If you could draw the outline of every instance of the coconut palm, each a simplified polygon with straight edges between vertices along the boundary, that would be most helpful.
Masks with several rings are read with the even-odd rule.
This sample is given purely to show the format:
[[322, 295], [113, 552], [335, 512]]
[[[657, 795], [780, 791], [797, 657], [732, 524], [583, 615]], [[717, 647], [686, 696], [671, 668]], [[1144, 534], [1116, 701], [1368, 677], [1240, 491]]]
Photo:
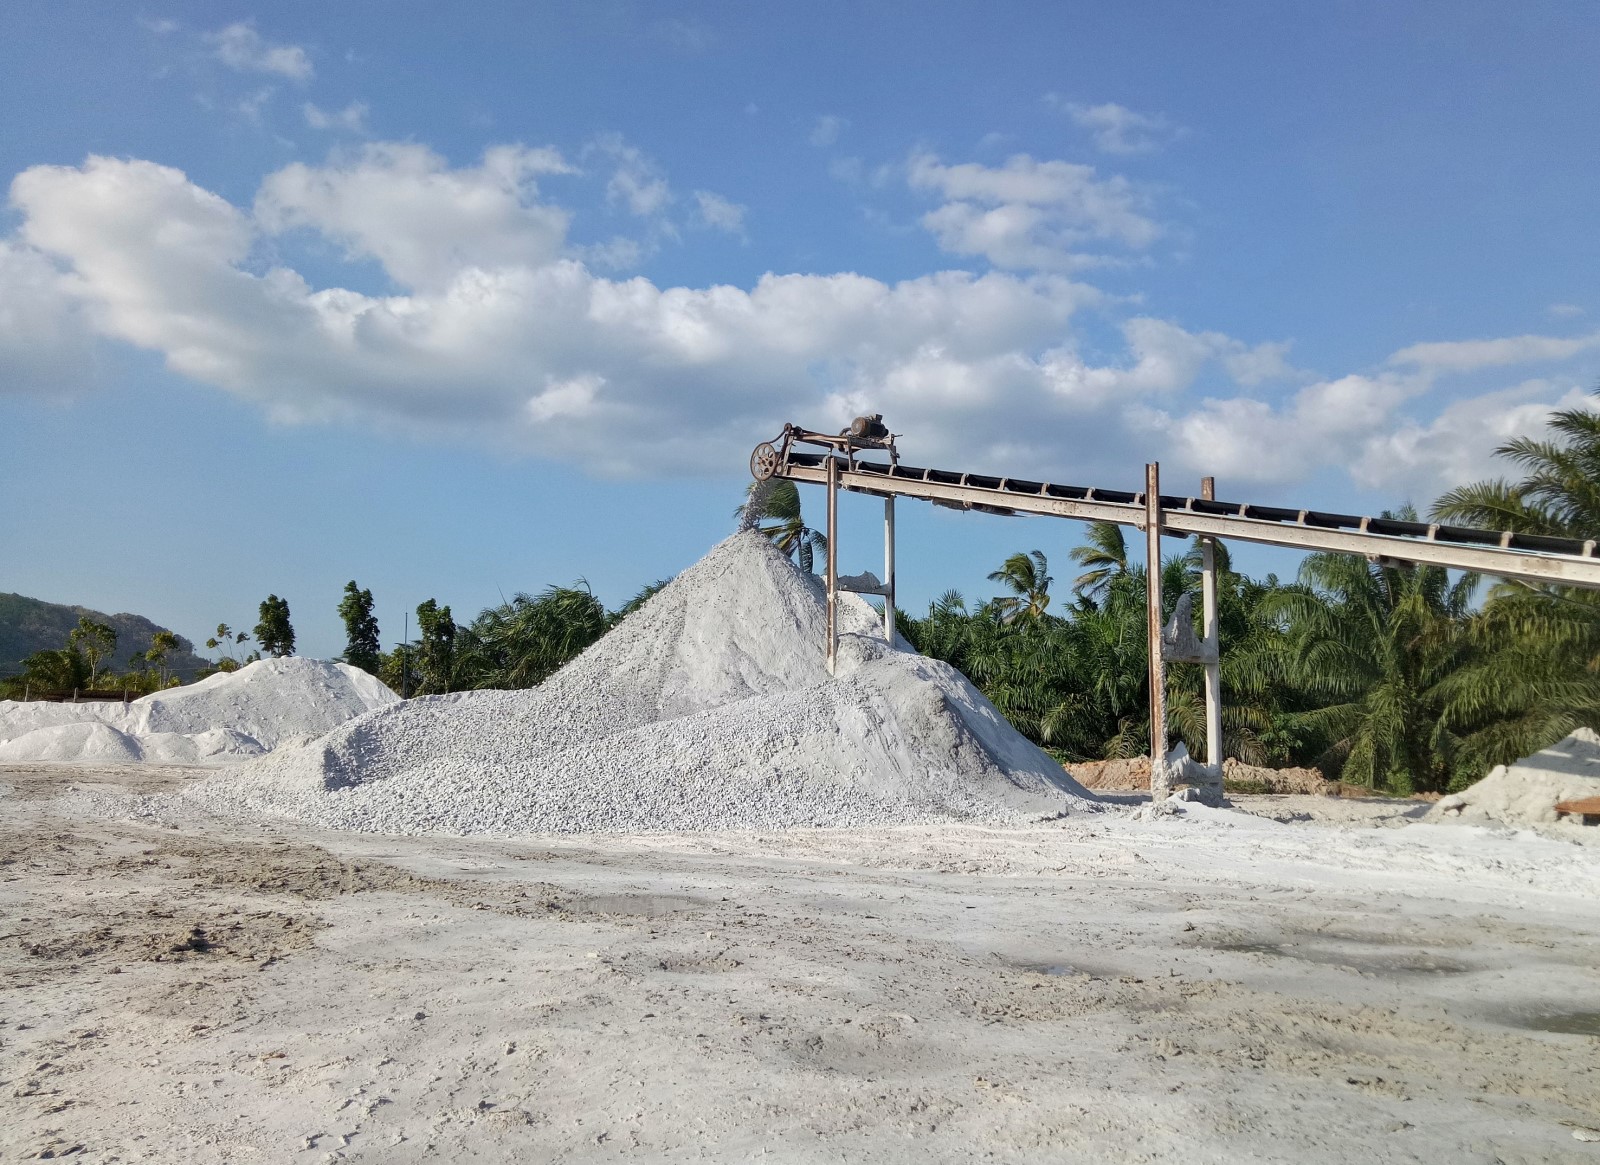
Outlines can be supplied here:
[[1001, 568], [987, 576], [990, 581], [1001, 583], [1013, 593], [992, 600], [1003, 622], [1009, 624], [1019, 619], [1036, 622], [1045, 614], [1050, 602], [1049, 588], [1053, 580], [1049, 574], [1046, 556], [1037, 549], [1027, 553], [1018, 552], [1006, 559]]
[[1068, 553], [1072, 560], [1086, 569], [1074, 581], [1074, 591], [1082, 603], [1095, 604], [1102, 602], [1113, 580], [1128, 573], [1128, 550], [1121, 526], [1114, 523], [1097, 521], [1089, 524], [1086, 535], [1086, 545], [1075, 547]]
[[802, 571], [814, 571], [815, 552], [827, 550], [827, 539], [824, 534], [806, 526], [802, 516], [799, 492], [794, 482], [787, 480], [752, 481], [746, 492], [747, 501], [734, 511], [734, 517], [740, 521], [743, 528], [754, 528], [773, 541], [779, 550], [798, 563]]

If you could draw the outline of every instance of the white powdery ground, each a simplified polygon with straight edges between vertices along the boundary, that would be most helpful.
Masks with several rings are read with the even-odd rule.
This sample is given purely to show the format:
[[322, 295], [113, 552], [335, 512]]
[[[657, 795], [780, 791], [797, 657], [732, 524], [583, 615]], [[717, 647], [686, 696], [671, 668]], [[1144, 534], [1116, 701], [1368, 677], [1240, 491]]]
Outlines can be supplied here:
[[841, 658], [836, 678], [824, 668], [825, 598], [819, 579], [800, 571], [759, 535], [747, 531], [725, 540], [617, 628], [538, 689], [413, 699], [354, 720], [312, 743], [290, 748], [183, 792], [182, 798], [222, 813], [265, 812], [344, 829], [393, 833], [498, 834], [851, 826], [954, 819], [1014, 822], [1099, 805], [1043, 752], [1029, 743], [954, 668], [882, 642], [875, 611], [853, 595], [841, 603]]
[[195, 684], [154, 693], [129, 703], [58, 703], [0, 701], [0, 761], [96, 763], [149, 762], [176, 764], [215, 763], [254, 758], [286, 742], [317, 737], [349, 719], [397, 701], [398, 697], [377, 679], [360, 670], [336, 662], [299, 658], [259, 660], [232, 673], [219, 673]]

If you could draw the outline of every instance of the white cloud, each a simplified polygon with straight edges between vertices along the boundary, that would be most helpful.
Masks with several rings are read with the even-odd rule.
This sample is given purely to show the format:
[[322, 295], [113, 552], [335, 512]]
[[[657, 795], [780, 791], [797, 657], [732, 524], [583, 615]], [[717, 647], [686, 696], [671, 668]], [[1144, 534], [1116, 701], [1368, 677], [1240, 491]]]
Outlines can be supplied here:
[[748, 208], [709, 191], [697, 190], [694, 194], [701, 222], [708, 227], [740, 236], [744, 236], [744, 218]]
[[260, 88], [249, 94], [238, 102], [235, 108], [237, 112], [247, 120], [258, 125], [262, 122], [262, 115], [265, 107], [274, 95], [276, 90], [272, 87], [268, 86]]
[[1418, 343], [1397, 351], [1389, 359], [1390, 365], [1412, 365], [1424, 369], [1459, 372], [1512, 364], [1561, 360], [1600, 346], [1600, 331], [1583, 337], [1565, 338], [1530, 335], [1481, 340]]
[[314, 70], [308, 54], [301, 46], [272, 44], [264, 40], [252, 25], [240, 21], [215, 32], [202, 34], [202, 39], [212, 50], [214, 57], [236, 71], [274, 74], [294, 81], [305, 82], [312, 78]]
[[325, 111], [313, 103], [307, 101], [302, 108], [304, 118], [310, 127], [320, 130], [341, 130], [358, 134], [365, 133], [367, 128], [367, 117], [370, 111], [367, 102], [353, 101], [340, 111]]
[[675, 200], [666, 179], [658, 166], [639, 149], [625, 142], [619, 135], [609, 134], [599, 138], [584, 150], [586, 156], [598, 155], [609, 159], [614, 168], [606, 187], [608, 202], [625, 206], [629, 212], [638, 217], [658, 216]]
[[1091, 131], [1096, 145], [1102, 152], [1119, 155], [1129, 155], [1153, 152], [1182, 135], [1182, 130], [1160, 115], [1141, 114], [1116, 103], [1086, 105], [1067, 101], [1057, 94], [1046, 94], [1046, 102], [1061, 110], [1077, 125]]
[[1579, 387], [1539, 379], [1449, 404], [1429, 423], [1405, 420], [1388, 431], [1371, 436], [1352, 468], [1352, 475], [1363, 484], [1416, 498], [1419, 502], [1429, 500], [1459, 484], [1494, 477], [1519, 476], [1514, 467], [1494, 458], [1493, 450], [1518, 435], [1542, 436], [1550, 413], [1558, 409], [1593, 408], [1593, 397]]
[[1424, 381], [1392, 375], [1377, 377], [1351, 375], [1306, 386], [1278, 408], [1261, 399], [1242, 397], [1206, 400], [1189, 413], [1176, 415], [1155, 409], [1136, 412], [1137, 424], [1161, 438], [1172, 460], [1187, 469], [1243, 482], [1286, 482], [1300, 480], [1327, 466], [1345, 465], [1359, 457], [1369, 441], [1385, 430], [1398, 407], [1425, 388]]
[[[605, 278], [596, 267], [637, 262], [637, 244], [621, 239], [580, 249], [567, 236], [572, 213], [549, 202], [537, 181], [572, 169], [555, 151], [496, 146], [476, 164], [455, 168], [422, 146], [382, 142], [268, 175], [250, 209], [231, 204], [172, 169], [146, 161], [91, 158], [81, 167], [34, 166], [11, 185], [20, 231], [0, 248], [0, 363], [5, 387], [70, 388], [88, 368], [90, 332], [158, 353], [175, 372], [256, 402], [281, 421], [342, 419], [576, 462], [597, 473], [703, 472], [741, 465], [751, 445], [793, 417], [828, 427], [870, 408], [910, 435], [906, 454], [916, 462], [1092, 482], [1128, 480], [1130, 468], [1151, 457], [1237, 482], [1290, 483], [1338, 466], [1364, 484], [1401, 486], [1490, 472], [1485, 450], [1573, 395], [1574, 381], [1540, 383], [1449, 405], [1432, 420], [1411, 421], [1445, 372], [1416, 366], [1324, 379], [1269, 400], [1252, 391], [1272, 379], [1302, 382], [1280, 343], [1252, 344], [1145, 315], [1123, 321], [1115, 356], [1101, 364], [1084, 360], [1075, 318], [1086, 309], [1114, 311], [1119, 303], [1060, 274], [939, 272], [891, 284], [858, 274], [766, 275], [749, 288], [660, 286], [644, 278]], [[305, 230], [379, 263], [402, 290], [389, 296], [314, 285], [289, 267], [260, 268], [278, 233]]]
[[809, 132], [807, 140], [812, 146], [820, 148], [831, 146], [838, 141], [842, 132], [849, 124], [848, 120], [834, 115], [824, 115], [817, 118]]
[[27, 245], [0, 240], [0, 395], [21, 392], [70, 393], [88, 387], [94, 378], [93, 333], [67, 281], [43, 253]]
[[254, 214], [264, 229], [274, 233], [297, 227], [311, 228], [344, 245], [351, 256], [376, 258], [395, 282], [407, 288], [434, 289], [448, 286], [466, 269], [538, 266], [562, 254], [570, 214], [539, 200], [538, 177], [573, 171], [556, 150], [510, 146], [491, 147], [479, 166], [453, 169], [435, 152], [416, 144], [375, 143], [318, 168], [297, 162], [271, 175], [258, 192]]
[[1083, 244], [1114, 243], [1137, 251], [1150, 247], [1162, 233], [1159, 225], [1141, 211], [1142, 197], [1121, 177], [1099, 178], [1093, 167], [1058, 161], [1038, 161], [1025, 154], [1013, 155], [1001, 168], [972, 163], [947, 165], [926, 152], [909, 159], [908, 180], [913, 189], [935, 192], [948, 201], [922, 217], [922, 222], [944, 250], [959, 255], [982, 255], [998, 267], [1027, 270], [1071, 270], [1101, 263], [1105, 257], [1081, 253]]
[[1555, 303], [1548, 306], [1546, 310], [1548, 314], [1557, 319], [1572, 319], [1585, 314], [1585, 309], [1578, 305], [1567, 303]]

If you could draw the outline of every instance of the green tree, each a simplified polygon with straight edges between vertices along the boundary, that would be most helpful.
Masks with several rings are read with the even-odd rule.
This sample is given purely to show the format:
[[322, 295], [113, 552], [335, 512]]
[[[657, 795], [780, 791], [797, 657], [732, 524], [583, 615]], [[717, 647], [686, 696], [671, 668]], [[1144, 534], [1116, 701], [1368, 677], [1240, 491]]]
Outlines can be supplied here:
[[[1446, 682], [1454, 720], [1470, 730], [1459, 754], [1456, 784], [1470, 783], [1492, 767], [1549, 746], [1580, 726], [1600, 729], [1600, 591], [1504, 580], [1495, 586], [1469, 629], [1477, 658]], [[1501, 445], [1495, 453], [1523, 469], [1521, 480], [1497, 479], [1458, 487], [1442, 496], [1431, 510], [1435, 520], [1582, 540], [1600, 537], [1600, 414], [1585, 408], [1553, 412], [1550, 439], [1519, 438]]]
[[0, 691], [8, 698], [36, 697], [46, 693], [62, 693], [91, 687], [89, 667], [83, 654], [73, 647], [34, 652], [22, 660], [23, 672], [0, 683]]
[[[1347, 555], [1311, 554], [1301, 563], [1300, 587], [1283, 589], [1266, 598], [1267, 611], [1284, 619], [1285, 634], [1279, 645], [1250, 659], [1261, 683], [1286, 682], [1312, 698], [1315, 705], [1288, 718], [1321, 748], [1316, 760], [1325, 773], [1351, 783], [1398, 793], [1443, 789], [1449, 785], [1461, 739], [1447, 681], [1470, 660], [1471, 646], [1465, 630], [1478, 577], [1467, 573], [1452, 583], [1442, 567], [1373, 563]], [[1399, 516], [1414, 521], [1408, 509]]]
[[1073, 548], [1069, 553], [1070, 559], [1085, 569], [1074, 581], [1074, 591], [1081, 603], [1098, 603], [1103, 601], [1114, 580], [1126, 574], [1129, 568], [1127, 546], [1121, 526], [1111, 522], [1096, 521], [1088, 524], [1086, 545]]
[[990, 581], [1002, 583], [1012, 594], [992, 600], [994, 607], [1000, 614], [1003, 622], [1010, 623], [1020, 619], [1035, 621], [1044, 615], [1050, 603], [1049, 588], [1053, 580], [1049, 574], [1046, 556], [1037, 549], [1029, 553], [1019, 552], [1008, 557], [1000, 569], [987, 575]]
[[254, 635], [261, 651], [275, 658], [283, 658], [293, 655], [295, 646], [295, 636], [290, 620], [290, 609], [287, 601], [275, 595], [270, 594], [259, 606], [259, 620], [254, 629]]
[[99, 676], [101, 662], [114, 651], [118, 634], [111, 626], [91, 619], [87, 616], [80, 616], [77, 626], [69, 633], [68, 650], [80, 652], [88, 667], [88, 687], [93, 688]]
[[536, 686], [605, 634], [614, 621], [582, 579], [573, 587], [550, 587], [535, 597], [521, 592], [508, 602], [485, 610], [466, 628], [462, 629], [457, 642], [457, 667], [463, 686], [478, 688], [526, 688]]
[[345, 585], [343, 598], [338, 606], [338, 613], [345, 625], [347, 641], [344, 657], [345, 663], [376, 675], [380, 667], [380, 647], [379, 626], [374, 613], [374, 601], [370, 590], [358, 588], [355, 581], [351, 580]]
[[796, 562], [803, 571], [814, 571], [816, 552], [826, 553], [827, 540], [824, 534], [805, 525], [802, 514], [799, 492], [794, 482], [784, 479], [752, 482], [747, 489], [747, 501], [735, 510], [734, 515], [744, 526], [756, 529], [773, 541], [780, 551]]
[[249, 634], [242, 631], [235, 634], [230, 626], [220, 622], [213, 637], [206, 639], [205, 646], [210, 649], [220, 651], [224, 654], [217, 662], [215, 672], [233, 672], [240, 666], [239, 661], [234, 657], [232, 649], [249, 641]]
[[420, 636], [416, 666], [421, 678], [418, 694], [434, 694], [452, 691], [457, 630], [449, 606], [440, 607], [432, 597], [418, 606], [416, 611]]
[[167, 659], [170, 652], [178, 647], [177, 635], [170, 630], [160, 629], [153, 635], [150, 647], [142, 654], [142, 658], [152, 670], [156, 671], [159, 677], [159, 685], [164, 688], [168, 682]]

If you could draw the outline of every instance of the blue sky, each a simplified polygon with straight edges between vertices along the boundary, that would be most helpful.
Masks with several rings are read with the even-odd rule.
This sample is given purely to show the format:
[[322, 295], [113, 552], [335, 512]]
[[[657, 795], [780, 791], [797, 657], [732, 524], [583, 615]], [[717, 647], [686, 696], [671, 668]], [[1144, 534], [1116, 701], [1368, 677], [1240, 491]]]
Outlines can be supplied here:
[[[1169, 492], [1212, 472], [1223, 496], [1372, 512], [1498, 471], [1490, 451], [1600, 383], [1598, 15], [1589, 3], [1072, 4], [374, 4], [11, 5], [0, 19], [0, 175], [10, 187], [0, 238], [0, 589], [148, 615], [200, 640], [218, 620], [248, 627], [268, 591], [288, 597], [305, 654], [339, 651], [338, 592], [352, 576], [376, 593], [386, 642], [399, 637], [402, 612], [431, 595], [465, 618], [503, 595], [585, 577], [610, 605], [690, 563], [729, 529], [750, 448], [788, 420], [828, 428], [867, 408], [887, 414], [910, 462], [1128, 487], [1158, 458]], [[985, 574], [1014, 549], [1044, 548], [1064, 590], [1076, 526], [994, 519], [905, 506], [901, 524], [902, 605], [915, 608], [949, 586], [984, 596]], [[847, 498], [844, 568], [874, 566], [876, 506]], [[1247, 568], [1292, 572], [1291, 556], [1249, 553]]]

